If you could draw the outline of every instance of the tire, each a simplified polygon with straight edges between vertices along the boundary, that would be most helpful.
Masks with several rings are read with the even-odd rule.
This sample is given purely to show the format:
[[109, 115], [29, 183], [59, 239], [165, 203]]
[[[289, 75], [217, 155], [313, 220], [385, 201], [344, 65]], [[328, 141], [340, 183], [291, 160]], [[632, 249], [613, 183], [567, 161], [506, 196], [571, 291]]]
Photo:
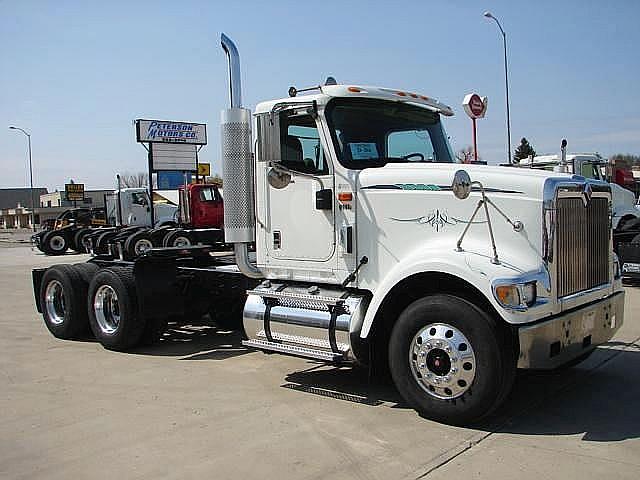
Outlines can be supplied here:
[[124, 249], [128, 259], [134, 259], [141, 255], [153, 247], [152, 241], [147, 231], [143, 230], [134, 233], [128, 237], [124, 243]]
[[88, 262], [84, 263], [80, 263], [73, 265], [74, 269], [80, 276], [87, 285], [87, 290], [90, 283], [92, 279], [100, 268], [97, 264]]
[[149, 232], [150, 237], [154, 247], [163, 247], [163, 241], [165, 236], [175, 227], [164, 226], [160, 227], [154, 229]]
[[186, 231], [182, 229], [178, 229], [170, 232], [164, 237], [163, 242], [163, 247], [185, 247], [193, 245], [193, 241], [191, 235]]
[[83, 242], [86, 235], [92, 231], [88, 228], [80, 228], [73, 236], [73, 248], [76, 252], [81, 253], [87, 253], [86, 249]]
[[94, 254], [101, 255], [105, 255], [109, 253], [109, 240], [117, 233], [113, 231], [108, 231], [100, 234], [94, 238]]
[[107, 349], [119, 351], [125, 351], [139, 344], [145, 325], [143, 317], [139, 314], [132, 268], [105, 268], [97, 272], [90, 283], [88, 295], [88, 302], [89, 324], [97, 340]]
[[69, 244], [67, 236], [59, 231], [54, 230], [46, 233], [42, 238], [42, 248], [43, 252], [47, 255], [54, 256], [63, 255], [67, 251]]
[[86, 306], [87, 284], [76, 270], [70, 265], [56, 265], [51, 267], [44, 273], [40, 290], [40, 303], [44, 322], [48, 329], [56, 338], [65, 339], [75, 339], [88, 332], [88, 320]]
[[393, 328], [389, 344], [389, 365], [393, 380], [401, 396], [424, 417], [440, 422], [455, 425], [464, 425], [478, 421], [495, 410], [510, 392], [515, 378], [516, 358], [513, 347], [507, 336], [490, 316], [468, 301], [454, 296], [438, 294], [422, 298], [412, 303], [402, 312]]

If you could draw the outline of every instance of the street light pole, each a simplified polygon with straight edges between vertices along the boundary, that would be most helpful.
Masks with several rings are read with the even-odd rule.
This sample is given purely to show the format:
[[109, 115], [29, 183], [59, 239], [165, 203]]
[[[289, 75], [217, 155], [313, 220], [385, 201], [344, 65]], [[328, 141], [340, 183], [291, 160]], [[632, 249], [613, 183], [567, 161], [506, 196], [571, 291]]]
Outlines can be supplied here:
[[30, 189], [31, 211], [31, 219], [32, 227], [34, 232], [36, 231], [35, 220], [35, 206], [34, 197], [33, 180], [32, 159], [31, 142], [31, 138], [30, 134], [23, 129], [15, 126], [11, 126], [8, 128], [21, 131], [23, 134], [27, 136], [28, 140], [29, 169], [30, 179]]
[[509, 96], [508, 71], [507, 51], [506, 34], [500, 23], [497, 18], [488, 11], [484, 13], [485, 18], [493, 19], [496, 23], [503, 37], [504, 57], [505, 82], [506, 102], [506, 111], [507, 133], [507, 145], [508, 161], [511, 165], [512, 162], [511, 151], [510, 117]]

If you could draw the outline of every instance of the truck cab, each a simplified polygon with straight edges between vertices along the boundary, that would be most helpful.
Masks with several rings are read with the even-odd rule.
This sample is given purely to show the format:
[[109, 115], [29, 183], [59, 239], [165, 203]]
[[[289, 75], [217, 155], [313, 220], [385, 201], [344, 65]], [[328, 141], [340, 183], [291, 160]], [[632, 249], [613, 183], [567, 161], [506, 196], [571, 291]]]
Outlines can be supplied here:
[[[504, 397], [517, 368], [555, 368], [587, 355], [616, 332], [624, 316], [624, 299], [618, 263], [612, 248], [610, 210], [611, 186], [602, 180], [541, 170], [456, 164], [441, 119], [453, 115], [451, 108], [427, 95], [400, 89], [328, 82], [301, 96], [293, 86], [287, 97], [258, 104], [253, 115], [241, 106], [238, 54], [233, 43], [223, 36], [222, 44], [230, 60], [231, 108], [222, 112], [222, 154], [227, 195], [225, 206], [225, 239], [234, 246], [237, 266], [247, 277], [264, 280], [248, 293], [244, 311], [245, 346], [333, 361], [350, 356], [369, 363], [384, 359], [403, 397], [426, 416], [449, 422], [464, 422]], [[493, 384], [479, 388], [482, 375], [489, 375]], [[495, 366], [481, 374], [480, 358]], [[255, 242], [255, 261], [247, 254], [250, 243]]]
[[190, 184], [179, 188], [179, 196], [180, 222], [183, 227], [196, 228], [222, 228], [224, 216], [223, 211], [224, 208], [222, 195], [216, 185], [208, 184]]
[[[134, 187], [130, 188], [122, 188], [105, 197], [105, 203], [107, 211], [107, 217], [111, 225], [122, 226], [151, 226], [151, 211], [152, 203], [150, 199], [148, 189], [140, 187]], [[164, 202], [157, 202], [153, 204], [155, 219], [155, 226], [161, 226], [167, 224], [175, 224], [177, 219], [177, 206]]]

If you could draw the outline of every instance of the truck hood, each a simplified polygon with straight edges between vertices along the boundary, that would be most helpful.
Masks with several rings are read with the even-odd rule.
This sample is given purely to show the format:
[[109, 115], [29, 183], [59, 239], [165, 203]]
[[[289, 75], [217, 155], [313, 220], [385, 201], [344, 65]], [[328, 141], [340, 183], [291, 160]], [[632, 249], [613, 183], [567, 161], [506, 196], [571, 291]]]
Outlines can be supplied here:
[[406, 164], [389, 164], [380, 168], [371, 168], [360, 171], [358, 179], [358, 187], [363, 190], [386, 189], [409, 190], [450, 190], [454, 175], [457, 170], [466, 170], [473, 181], [478, 181], [482, 183], [487, 193], [506, 194], [514, 194], [533, 199], [542, 200], [545, 182], [548, 178], [562, 178], [578, 180], [583, 178], [578, 176], [547, 171], [520, 169], [506, 167], [449, 163], [435, 163], [431, 164], [419, 163]]

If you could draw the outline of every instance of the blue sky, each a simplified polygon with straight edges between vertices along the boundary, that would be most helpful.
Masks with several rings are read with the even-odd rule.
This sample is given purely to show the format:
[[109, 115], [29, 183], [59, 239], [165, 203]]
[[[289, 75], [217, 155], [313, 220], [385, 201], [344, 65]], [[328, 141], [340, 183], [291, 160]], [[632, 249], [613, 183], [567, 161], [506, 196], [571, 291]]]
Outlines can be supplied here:
[[490, 9], [501, 21], [508, 35], [513, 148], [524, 135], [540, 153], [556, 152], [563, 137], [568, 139], [570, 151], [598, 151], [606, 155], [620, 152], [640, 154], [640, 29], [636, 28], [640, 12], [639, 0], [581, 1], [346, 1], [137, 1], [0, 1], [0, 188], [26, 186], [28, 178], [25, 137], [6, 127], [15, 124], [32, 133], [35, 185], [60, 189], [70, 177], [90, 188], [113, 188], [115, 173], [145, 171], [147, 153], [135, 142], [133, 118], [174, 119], [208, 123], [209, 143], [201, 152], [201, 161], [210, 161], [219, 172], [219, 113], [228, 103], [226, 59], [217, 41], [222, 30], [236, 42], [241, 54], [244, 104], [251, 108], [261, 100], [284, 97], [289, 86], [313, 86], [333, 74], [339, 82], [402, 88], [434, 97], [452, 106], [457, 114], [445, 122], [455, 150], [471, 143], [471, 123], [460, 105], [465, 94], [474, 91], [489, 97], [488, 117], [478, 122], [479, 151], [482, 157], [493, 164], [505, 160], [505, 115], [502, 43], [497, 26], [481, 15]]

